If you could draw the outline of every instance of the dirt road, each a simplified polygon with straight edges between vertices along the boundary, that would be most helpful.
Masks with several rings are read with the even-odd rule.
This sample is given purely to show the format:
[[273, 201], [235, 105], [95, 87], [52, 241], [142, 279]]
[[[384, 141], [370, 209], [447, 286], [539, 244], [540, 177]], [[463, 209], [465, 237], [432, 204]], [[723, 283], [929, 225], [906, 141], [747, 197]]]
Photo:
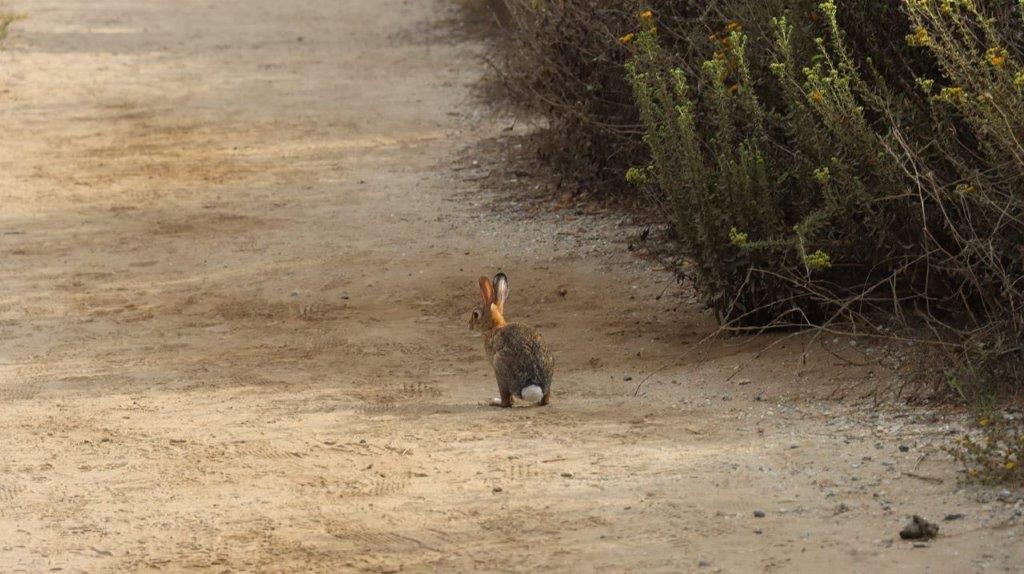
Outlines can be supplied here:
[[[711, 328], [710, 321], [674, 292], [669, 274], [625, 252], [616, 220], [572, 214], [531, 218], [493, 205], [476, 183], [494, 162], [473, 150], [508, 124], [473, 105], [469, 89], [482, 73], [477, 44], [453, 40], [439, 22], [447, 13], [443, 1], [295, 1], [23, 0], [6, 7], [24, 13], [0, 55], [0, 432], [0, 572], [216, 571], [379, 572], [411, 571], [740, 572], [922, 572], [1019, 571], [1024, 555], [1019, 503], [994, 500], [995, 493], [958, 487], [952, 466], [938, 448], [947, 429], [925, 411], [878, 411], [818, 399], [835, 388], [875, 384], [885, 373], [845, 367], [824, 352], [799, 365], [796, 346], [780, 346], [754, 360], [757, 341], [725, 341], [684, 360], [680, 352]], [[496, 391], [478, 340], [465, 328], [477, 277], [501, 268], [511, 276], [510, 316], [541, 328], [559, 362], [552, 407], [504, 410], [482, 406]], [[941, 523], [940, 539], [918, 549], [896, 535], [911, 512], [936, 520], [956, 512], [966, 517]]]

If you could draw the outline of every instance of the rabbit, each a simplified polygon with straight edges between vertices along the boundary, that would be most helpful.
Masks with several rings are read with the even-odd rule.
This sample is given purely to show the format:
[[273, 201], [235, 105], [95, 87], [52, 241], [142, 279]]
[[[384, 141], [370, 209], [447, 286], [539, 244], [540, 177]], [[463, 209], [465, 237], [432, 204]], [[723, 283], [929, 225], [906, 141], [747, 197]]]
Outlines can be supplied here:
[[549, 405], [553, 372], [553, 360], [537, 331], [529, 327], [513, 323], [507, 323], [504, 317], [504, 306], [508, 296], [508, 279], [504, 273], [498, 273], [491, 281], [486, 277], [480, 277], [479, 282], [482, 302], [472, 311], [469, 327], [482, 333], [486, 354], [496, 374], [500, 397], [492, 399], [491, 406], [512, 407], [513, 397], [542, 406]]

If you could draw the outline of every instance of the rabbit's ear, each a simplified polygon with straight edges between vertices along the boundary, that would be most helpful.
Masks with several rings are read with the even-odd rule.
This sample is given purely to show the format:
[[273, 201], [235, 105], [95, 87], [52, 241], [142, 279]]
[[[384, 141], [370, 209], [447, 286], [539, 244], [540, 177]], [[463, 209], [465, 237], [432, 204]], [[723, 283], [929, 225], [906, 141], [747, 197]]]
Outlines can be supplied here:
[[509, 289], [508, 284], [508, 279], [504, 273], [497, 273], [493, 280], [493, 286], [495, 294], [495, 304], [498, 306], [499, 310], [503, 310], [504, 305], [507, 298]]
[[490, 280], [486, 277], [480, 276], [479, 281], [481, 295], [484, 305], [488, 306], [494, 302], [494, 291]]

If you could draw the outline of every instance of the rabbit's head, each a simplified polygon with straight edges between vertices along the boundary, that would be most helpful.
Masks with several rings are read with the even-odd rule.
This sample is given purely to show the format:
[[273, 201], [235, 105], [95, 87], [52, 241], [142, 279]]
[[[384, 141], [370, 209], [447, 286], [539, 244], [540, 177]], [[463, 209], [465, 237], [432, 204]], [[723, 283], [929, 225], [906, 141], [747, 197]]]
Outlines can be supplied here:
[[470, 329], [485, 333], [505, 324], [504, 313], [504, 304], [508, 295], [508, 279], [503, 273], [498, 273], [492, 280], [485, 277], [480, 277], [479, 281], [481, 300], [472, 312], [469, 324]]

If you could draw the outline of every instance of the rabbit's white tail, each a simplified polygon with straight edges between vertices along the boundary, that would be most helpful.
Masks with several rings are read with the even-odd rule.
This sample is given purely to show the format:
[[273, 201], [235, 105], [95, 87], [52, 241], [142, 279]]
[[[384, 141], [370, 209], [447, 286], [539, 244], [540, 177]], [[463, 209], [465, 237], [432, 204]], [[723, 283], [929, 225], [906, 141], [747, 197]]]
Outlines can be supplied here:
[[543, 399], [544, 394], [542, 388], [537, 385], [533, 385], [525, 387], [521, 391], [521, 395], [522, 399], [528, 402], [537, 403]]

